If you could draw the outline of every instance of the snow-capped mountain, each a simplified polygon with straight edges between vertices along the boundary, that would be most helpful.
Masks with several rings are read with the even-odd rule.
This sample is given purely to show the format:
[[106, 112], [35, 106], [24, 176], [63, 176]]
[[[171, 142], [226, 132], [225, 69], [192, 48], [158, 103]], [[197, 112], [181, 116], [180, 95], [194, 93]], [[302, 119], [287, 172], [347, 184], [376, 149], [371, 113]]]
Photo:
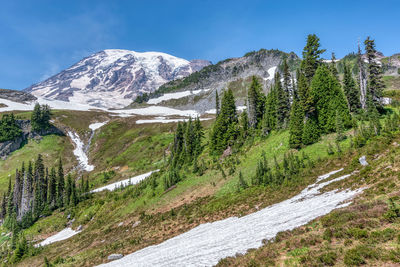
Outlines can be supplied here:
[[83, 59], [69, 68], [53, 76], [42, 82], [32, 85], [24, 90], [36, 96], [51, 99], [59, 100], [81, 104], [88, 104], [94, 106], [106, 108], [121, 108], [129, 105], [138, 94], [152, 92], [165, 83], [172, 80], [182, 78], [211, 64], [211, 62], [204, 60], [194, 60], [190, 61], [172, 56], [168, 54], [157, 52], [138, 52], [126, 50], [116, 50], [114, 49], [101, 51]]

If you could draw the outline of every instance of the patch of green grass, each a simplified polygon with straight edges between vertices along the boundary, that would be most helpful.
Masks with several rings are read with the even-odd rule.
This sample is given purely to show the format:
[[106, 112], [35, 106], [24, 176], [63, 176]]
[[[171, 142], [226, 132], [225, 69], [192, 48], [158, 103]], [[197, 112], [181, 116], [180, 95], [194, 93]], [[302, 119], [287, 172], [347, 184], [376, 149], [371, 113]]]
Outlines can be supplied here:
[[15, 151], [8, 156], [6, 160], [0, 160], [0, 193], [7, 191], [9, 177], [12, 176], [12, 183], [14, 180], [15, 170], [21, 168], [22, 162], [25, 162], [25, 167], [27, 167], [28, 161], [35, 161], [38, 153], [42, 154], [45, 165], [50, 167], [55, 165], [60, 157], [64, 159], [65, 170], [70, 169], [75, 162], [75, 158], [72, 154], [73, 148], [67, 137], [55, 135], [47, 135], [41, 141], [30, 140], [20, 149]]

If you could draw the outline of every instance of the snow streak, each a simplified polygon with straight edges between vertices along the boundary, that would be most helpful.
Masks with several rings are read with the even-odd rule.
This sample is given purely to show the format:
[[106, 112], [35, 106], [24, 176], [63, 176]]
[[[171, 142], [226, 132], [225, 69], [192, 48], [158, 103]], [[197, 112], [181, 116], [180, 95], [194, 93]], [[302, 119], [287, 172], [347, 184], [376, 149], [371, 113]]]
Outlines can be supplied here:
[[[118, 260], [102, 265], [103, 266], [213, 266], [221, 259], [240, 253], [245, 253], [249, 249], [262, 247], [262, 240], [274, 238], [278, 232], [290, 230], [303, 225], [318, 217], [325, 215], [335, 209], [348, 206], [351, 202], [344, 202], [350, 199], [363, 190], [337, 190], [321, 193], [320, 189], [333, 182], [345, 179], [351, 175], [345, 175], [329, 181], [310, 185], [299, 194], [289, 199], [265, 208], [259, 211], [239, 218], [233, 217], [211, 223], [202, 224], [191, 230], [168, 240], [160, 244], [147, 247]], [[335, 173], [333, 172], [320, 179], [326, 179]]]

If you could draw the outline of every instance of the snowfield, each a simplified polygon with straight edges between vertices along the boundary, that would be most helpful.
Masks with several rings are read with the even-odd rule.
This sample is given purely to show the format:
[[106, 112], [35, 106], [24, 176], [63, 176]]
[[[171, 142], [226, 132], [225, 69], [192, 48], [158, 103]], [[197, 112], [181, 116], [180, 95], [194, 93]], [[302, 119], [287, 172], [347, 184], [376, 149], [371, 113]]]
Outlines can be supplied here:
[[171, 93], [167, 93], [157, 98], [150, 99], [147, 103], [152, 105], [162, 103], [160, 102], [165, 101], [173, 99], [178, 99], [192, 95], [194, 95], [198, 94], [204, 90], [195, 90], [193, 91], [187, 91]]
[[100, 128], [106, 124], [108, 123], [108, 121], [104, 121], [106, 122], [94, 123], [90, 124], [89, 127], [93, 132]]
[[133, 177], [104, 186], [93, 190], [90, 192], [93, 193], [100, 192], [106, 190], [112, 191], [118, 188], [124, 187], [129, 185], [133, 185], [138, 183], [148, 177], [153, 173], [158, 171], [160, 170], [154, 170], [156, 171], [151, 171], [147, 173]]
[[[138, 120], [137, 119], [136, 124], [140, 124], [157, 123], [170, 123], [186, 121], [188, 120], [187, 118], [169, 119], [168, 119], [164, 117], [157, 117], [154, 119], [146, 119]], [[203, 121], [213, 119], [211, 118], [200, 118], [200, 121]]]
[[[183, 234], [177, 236], [157, 245], [150, 246], [128, 255], [121, 259], [100, 266], [213, 266], [221, 259], [240, 253], [245, 253], [249, 249], [262, 247], [262, 240], [274, 238], [278, 232], [290, 230], [303, 225], [318, 217], [325, 215], [335, 209], [347, 206], [351, 203], [346, 202], [364, 189], [338, 191], [337, 190], [321, 193], [320, 189], [333, 182], [345, 179], [351, 175], [345, 175], [332, 180], [320, 183], [317, 182], [309, 186], [300, 193], [292, 198], [265, 208], [257, 212], [239, 218], [233, 217], [211, 223], [203, 224]], [[324, 176], [320, 176], [319, 180], [326, 179], [335, 173], [333, 172]]]
[[68, 135], [74, 143], [75, 144], [75, 148], [73, 152], [77, 159], [79, 163], [79, 166], [84, 170], [89, 172], [93, 170], [94, 170], [94, 166], [89, 164], [88, 161], [88, 157], [86, 153], [85, 152], [85, 147], [83, 141], [82, 141], [77, 133], [68, 131]]
[[272, 81], [274, 78], [277, 67], [278, 66], [275, 66], [268, 69], [268, 75], [270, 75], [266, 78], [264, 78], [265, 81], [270, 80], [268, 81]]
[[69, 227], [64, 229], [58, 233], [54, 235], [49, 237], [40, 243], [35, 245], [35, 247], [44, 246], [51, 244], [55, 242], [61, 241], [69, 238], [79, 233], [81, 231], [77, 231], [71, 230], [73, 229]]
[[193, 110], [180, 110], [172, 108], [160, 106], [149, 106], [151, 107], [139, 108], [135, 109], [117, 110], [112, 110], [109, 112], [124, 116], [125, 115], [145, 115], [152, 116], [150, 115], [159, 116], [169, 116], [174, 115], [188, 117], [190, 116], [194, 118], [200, 115], [197, 111]]

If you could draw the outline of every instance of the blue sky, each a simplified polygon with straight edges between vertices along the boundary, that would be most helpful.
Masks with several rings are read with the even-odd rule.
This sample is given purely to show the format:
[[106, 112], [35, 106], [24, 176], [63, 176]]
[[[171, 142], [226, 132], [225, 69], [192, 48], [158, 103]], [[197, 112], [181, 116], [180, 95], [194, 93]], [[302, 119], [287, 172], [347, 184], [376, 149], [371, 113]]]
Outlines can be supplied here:
[[242, 56], [246, 52], [263, 48], [271, 49], [276, 48], [288, 52], [293, 51], [300, 55], [305, 43], [306, 35], [314, 32], [320, 37], [323, 48], [327, 49], [326, 55], [327, 59], [333, 51], [339, 58], [356, 49], [358, 38], [364, 39], [369, 35], [376, 40], [377, 48], [387, 56], [400, 51], [400, 1], [394, 0], [374, 1], [370, 0], [302, 1], [271, 1], [267, 0], [227, 1], [183, 1], [155, 0], [127, 1], [112, 0], [102, 1], [40, 1], [2, 1], [0, 11], [0, 88], [22, 89], [53, 75], [77, 62], [82, 58], [100, 50], [114, 48], [141, 51], [160, 51], [188, 59], [202, 58], [210, 60], [214, 63], [225, 58]]

